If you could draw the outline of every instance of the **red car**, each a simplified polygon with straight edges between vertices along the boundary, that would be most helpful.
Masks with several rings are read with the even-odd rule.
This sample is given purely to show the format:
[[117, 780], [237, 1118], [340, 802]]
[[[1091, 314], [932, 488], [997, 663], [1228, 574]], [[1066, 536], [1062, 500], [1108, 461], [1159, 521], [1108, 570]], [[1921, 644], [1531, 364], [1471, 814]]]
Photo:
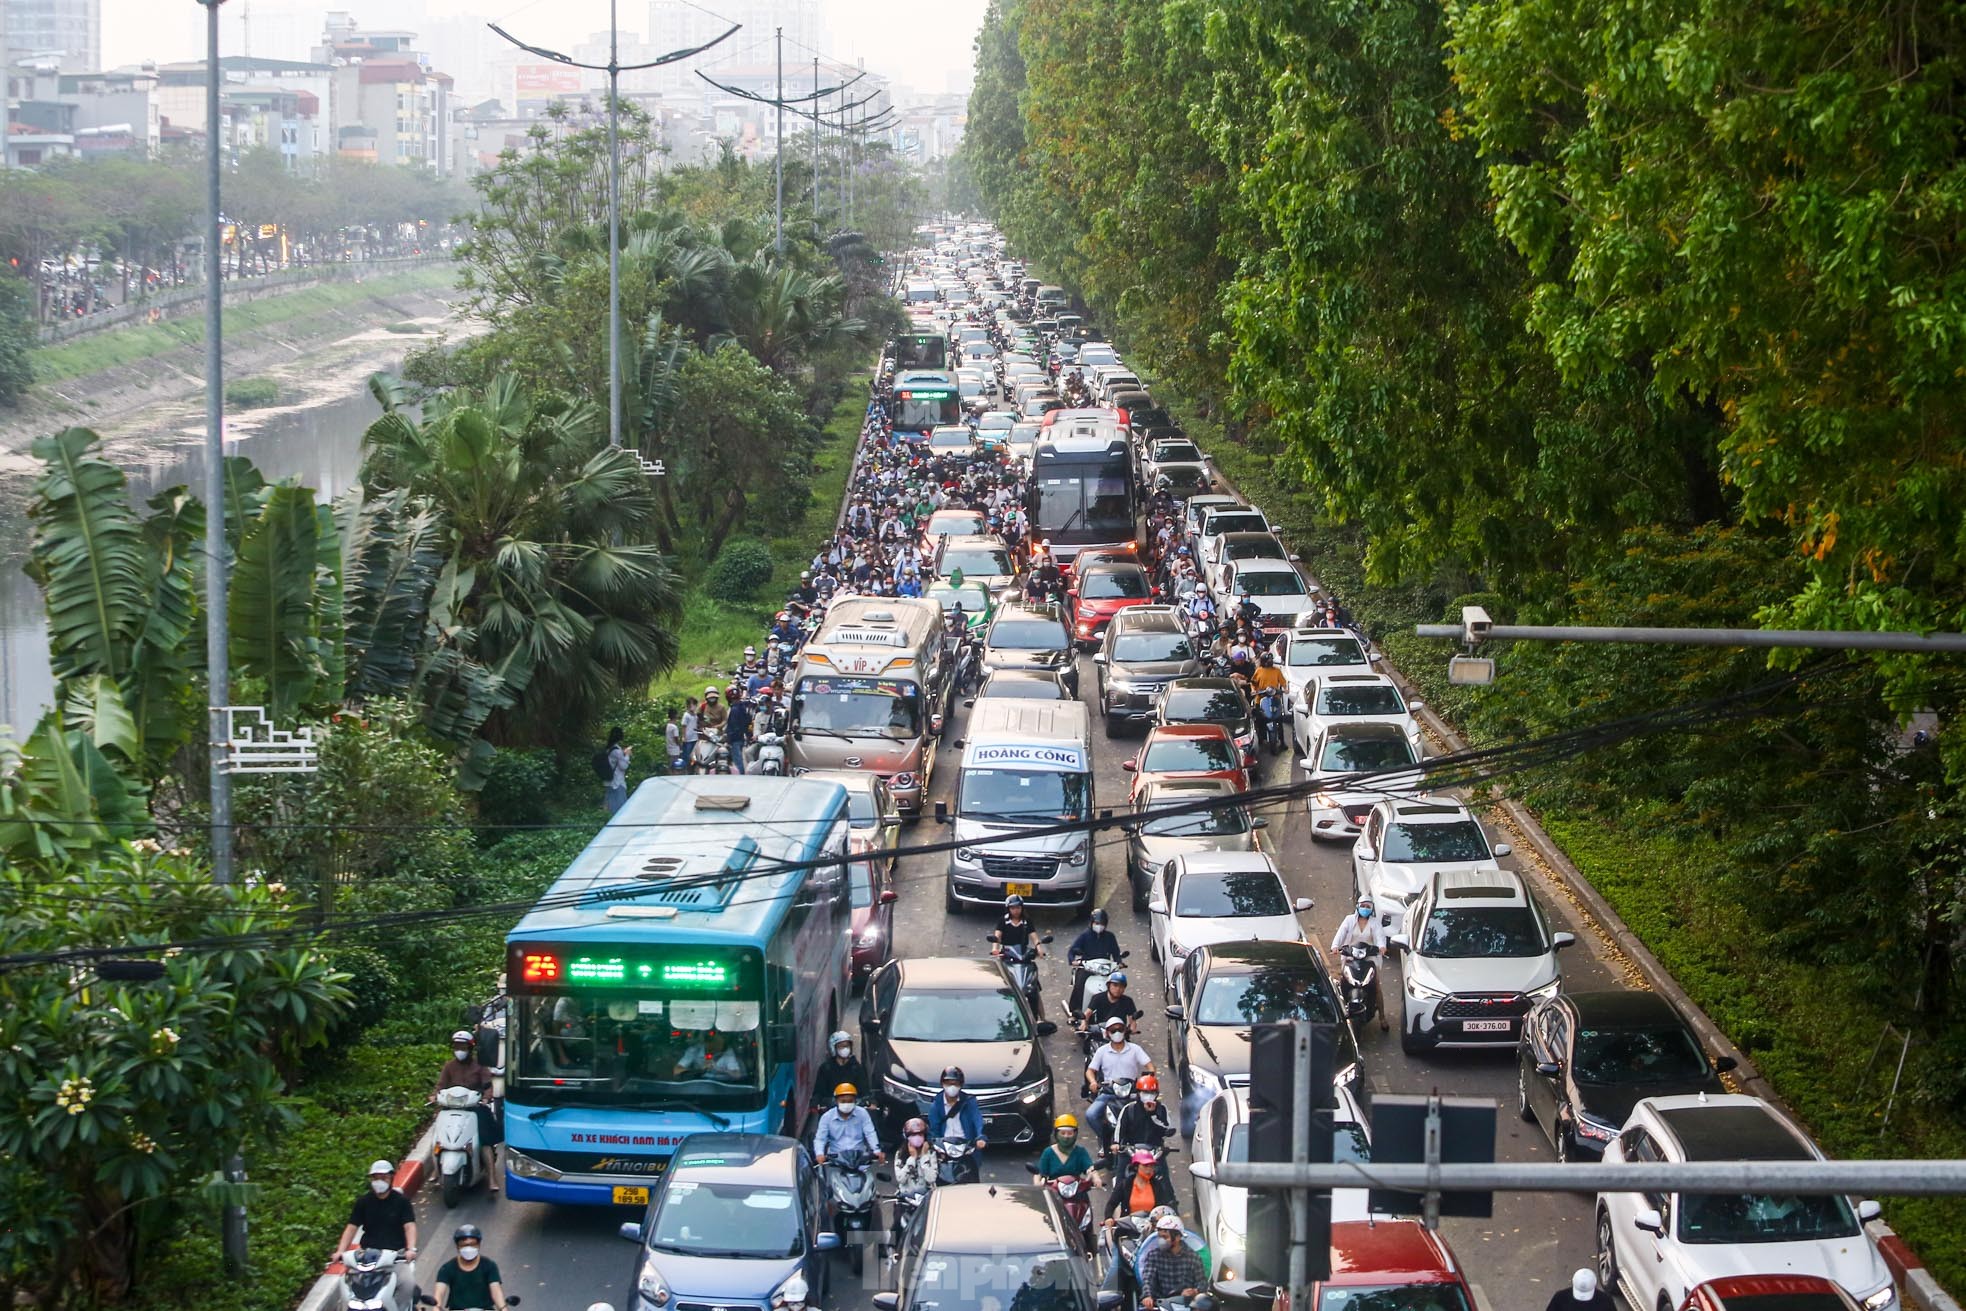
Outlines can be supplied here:
[[[1312, 1311], [1332, 1311], [1363, 1306], [1427, 1307], [1432, 1311], [1474, 1311], [1475, 1301], [1454, 1256], [1443, 1240], [1415, 1219], [1380, 1219], [1373, 1221], [1345, 1221], [1331, 1224], [1331, 1277], [1314, 1286]], [[1425, 1300], [1397, 1297], [1402, 1290], [1425, 1290]]]
[[1238, 792], [1248, 790], [1251, 778], [1241, 763], [1241, 751], [1224, 725], [1202, 722], [1159, 725], [1151, 728], [1137, 757], [1121, 763], [1124, 770], [1136, 774], [1129, 792], [1129, 803], [1136, 801], [1145, 783], [1170, 778], [1220, 778], [1230, 781]]
[[1082, 649], [1092, 649], [1100, 643], [1114, 615], [1124, 609], [1152, 603], [1155, 598], [1146, 570], [1136, 563], [1102, 563], [1079, 569], [1069, 590], [1073, 638]]
[[1755, 1275], [1727, 1277], [1706, 1282], [1690, 1290], [1680, 1311], [1859, 1311], [1859, 1304], [1833, 1281], [1816, 1276], [1794, 1275]]

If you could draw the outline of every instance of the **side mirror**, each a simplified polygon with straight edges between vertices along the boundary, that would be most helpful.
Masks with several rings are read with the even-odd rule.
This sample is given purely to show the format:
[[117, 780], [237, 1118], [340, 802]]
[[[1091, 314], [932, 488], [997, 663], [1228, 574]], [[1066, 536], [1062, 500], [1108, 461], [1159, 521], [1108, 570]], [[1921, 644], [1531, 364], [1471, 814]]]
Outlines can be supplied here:
[[1409, 710], [1414, 711], [1422, 710], [1426, 708], [1426, 701], [1413, 701], [1408, 703]]
[[1557, 1077], [1561, 1072], [1561, 1066], [1558, 1062], [1550, 1061], [1537, 1063], [1535, 1069], [1538, 1074], [1547, 1078]]
[[1164, 899], [1157, 895], [1150, 899], [1148, 908], [1151, 913], [1166, 913], [1167, 909], [1167, 905]]
[[1108, 663], [1106, 654], [1101, 652], [1093, 654], [1092, 658], [1092, 662], [1096, 665], [1102, 666]]
[[1133, 759], [1129, 759], [1121, 762], [1121, 767], [1124, 772], [1137, 772], [1139, 766], [1137, 761]]
[[876, 1292], [871, 1299], [875, 1311], [898, 1311], [899, 1301], [899, 1292]]
[[939, 824], [947, 824], [949, 820], [948, 805], [946, 801], [939, 800], [933, 803], [933, 812], [935, 821]]
[[1881, 1204], [1874, 1200], [1868, 1200], [1859, 1201], [1857, 1208], [1857, 1215], [1860, 1222], [1867, 1223], [1881, 1218], [1882, 1214]]
[[932, 713], [929, 721], [931, 732], [939, 735], [945, 729], [945, 717], [940, 713]]
[[1552, 940], [1553, 948], [1557, 950], [1565, 949], [1574, 945], [1576, 941], [1575, 935], [1567, 932], [1558, 932], [1553, 935]]
[[963, 700], [962, 705], [966, 708], [970, 708], [974, 706], [975, 702], [975, 698], [971, 698]]
[[1714, 1069], [1719, 1073], [1725, 1073], [1738, 1068], [1738, 1062], [1736, 1058], [1724, 1055], [1716, 1058], [1713, 1062]]
[[1258, 830], [1269, 828], [1270, 821], [1266, 818], [1258, 817], [1251, 820], [1251, 828]]
[[643, 1238], [642, 1227], [639, 1223], [627, 1222], [619, 1225], [617, 1232], [619, 1237], [625, 1240], [639, 1244]]
[[1308, 911], [1313, 909], [1313, 900], [1308, 897], [1297, 897], [1294, 902], [1294, 909], [1299, 912]]
[[1405, 951], [1411, 950], [1410, 940], [1407, 934], [1403, 933], [1389, 934], [1387, 939], [1389, 946]]
[[842, 1245], [842, 1239], [840, 1234], [830, 1231], [823, 1231], [815, 1236], [814, 1249], [820, 1251], [831, 1251], [839, 1249]]
[[898, 900], [898, 893], [892, 889], [887, 889], [882, 891], [879, 898], [880, 904], [892, 904]]
[[1215, 1178], [1215, 1173], [1212, 1162], [1194, 1161], [1189, 1164], [1189, 1173], [1195, 1177], [1213, 1182]]
[[1039, 1037], [1049, 1037], [1057, 1032], [1057, 1026], [1054, 1021], [1042, 1020], [1035, 1025], [1035, 1031]]
[[1511, 844], [1507, 843], [1496, 843], [1493, 848], [1493, 853], [1497, 858], [1512, 855], [1513, 849]]
[[1165, 1014], [1168, 1019], [1176, 1021], [1185, 1021], [1185, 1008], [1180, 1005], [1168, 1005], [1165, 1009]]
[[1664, 1237], [1664, 1223], [1660, 1212], [1655, 1209], [1640, 1210], [1634, 1217], [1633, 1223], [1638, 1230], [1651, 1234], [1656, 1237]]
[[1297, 563], [1301, 562], [1301, 558], [1299, 554], [1292, 553], [1287, 556], [1288, 560], [1293, 563]]
[[883, 1022], [876, 1016], [864, 1016], [861, 1021], [861, 1027], [869, 1034], [877, 1035], [883, 1027]]

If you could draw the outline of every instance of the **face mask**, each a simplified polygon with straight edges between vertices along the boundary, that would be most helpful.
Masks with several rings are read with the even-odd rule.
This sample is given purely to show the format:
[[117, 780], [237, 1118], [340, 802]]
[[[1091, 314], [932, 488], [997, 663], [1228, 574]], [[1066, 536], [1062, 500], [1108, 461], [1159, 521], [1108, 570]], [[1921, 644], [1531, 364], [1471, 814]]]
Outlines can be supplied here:
[[943, 1089], [946, 1096], [953, 1100], [957, 1097], [961, 1089], [961, 1085], [955, 1084], [944, 1084]]
[[380, 1178], [370, 1179], [370, 1186], [373, 1193], [377, 1195], [385, 1195], [390, 1189], [391, 1185], [389, 1180]]
[[850, 1100], [844, 1100], [837, 1104], [838, 1110], [841, 1116], [849, 1116], [855, 1107], [856, 1103]]
[[1144, 1106], [1151, 1108], [1157, 1104], [1158, 1098], [1157, 1094], [1151, 1093], [1146, 1093], [1141, 1095], [1141, 1100]]
[[1111, 1036], [1110, 1041], [1115, 1048], [1123, 1047], [1126, 1041], [1126, 1033], [1122, 1030], [1117, 1030]]
[[1361, 919], [1369, 919], [1372, 912], [1370, 907], [1361, 906], [1357, 908], [1356, 913], [1357, 917]]
[[925, 1144], [925, 1135], [912, 1134], [907, 1136], [907, 1142], [911, 1147], [920, 1148]]
[[835, 1054], [837, 1059], [843, 1062], [851, 1060], [851, 1047], [843, 1045], [835, 1049]]
[[1076, 1142], [1076, 1131], [1061, 1131], [1056, 1136], [1057, 1144], [1064, 1148], [1071, 1148]]
[[479, 1249], [475, 1246], [466, 1245], [459, 1248], [458, 1253], [461, 1260], [468, 1262], [476, 1260], [479, 1254]]
[[454, 1057], [460, 1061], [464, 1061], [468, 1059], [470, 1055], [470, 1049], [466, 1048], [454, 1048]]

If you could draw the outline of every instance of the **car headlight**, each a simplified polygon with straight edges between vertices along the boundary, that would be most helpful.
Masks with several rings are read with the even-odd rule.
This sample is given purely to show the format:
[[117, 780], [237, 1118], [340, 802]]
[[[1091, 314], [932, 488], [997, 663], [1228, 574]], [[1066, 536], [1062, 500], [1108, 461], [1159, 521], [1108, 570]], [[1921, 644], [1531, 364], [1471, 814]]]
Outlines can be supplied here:
[[1311, 801], [1312, 807], [1318, 809], [1331, 809], [1336, 808], [1336, 798], [1332, 793], [1320, 791], [1312, 796]]
[[1223, 1088], [1223, 1081], [1211, 1071], [1197, 1065], [1190, 1064], [1186, 1072], [1195, 1084], [1198, 1091], [1206, 1095], [1211, 1095]]
[[671, 1298], [670, 1290], [652, 1261], [645, 1263], [637, 1281], [637, 1292], [645, 1299], [657, 1306], [666, 1306]]
[[1167, 941], [1167, 950], [1170, 957], [1175, 960], [1180, 960], [1190, 953], [1188, 949], [1176, 940], [1170, 937]]
[[1083, 867], [1088, 861], [1088, 845], [1082, 841], [1067, 854], [1067, 862], [1074, 867]]
[[905, 1102], [913, 1102], [921, 1099], [921, 1093], [914, 1087], [889, 1075], [883, 1075], [882, 1082], [884, 1092], [895, 1099]]
[[1109, 691], [1129, 695], [1136, 693], [1140, 689], [1132, 680], [1117, 678], [1108, 679], [1107, 687]]
[[1616, 1137], [1619, 1131], [1618, 1126], [1582, 1112], [1577, 1112], [1574, 1118], [1574, 1128], [1578, 1137], [1597, 1142], [1608, 1143]]
[[794, 1282], [804, 1283], [805, 1277], [805, 1271], [801, 1268], [795, 1267], [782, 1283], [774, 1289], [767, 1299], [768, 1304], [776, 1305], [784, 1295], [787, 1287]]
[[1888, 1284], [1860, 1300], [1860, 1305], [1867, 1311], [1879, 1311], [1896, 1305], [1897, 1301], [1895, 1286]]
[[863, 931], [859, 938], [859, 945], [867, 947], [877, 946], [882, 939], [882, 931], [879, 925], [872, 925]]
[[[1239, 1246], [1218, 1248], [1214, 1278], [1218, 1282], [1227, 1282], [1235, 1280], [1243, 1265], [1243, 1253]], [[1233, 1236], [1239, 1243], [1241, 1235], [1234, 1235], [1224, 1227], [1223, 1234], [1224, 1238]]]
[[1447, 990], [1434, 988], [1419, 982], [1409, 970], [1404, 981], [1407, 993], [1418, 1001], [1436, 1001], [1448, 996]]
[[916, 786], [917, 780], [914, 774], [907, 772], [902, 772], [892, 776], [890, 783], [892, 787], [900, 789], [908, 789]]
[[977, 862], [978, 856], [975, 850], [968, 848], [958, 848], [955, 853], [956, 862], [964, 864], [973, 864]]
[[1037, 1103], [1051, 1092], [1051, 1077], [1047, 1075], [1034, 1082], [1018, 1088], [1019, 1099], [1022, 1104], [1029, 1105]]
[[1538, 1002], [1546, 1001], [1557, 994], [1561, 987], [1562, 980], [1560, 976], [1542, 986], [1531, 990], [1525, 995]]

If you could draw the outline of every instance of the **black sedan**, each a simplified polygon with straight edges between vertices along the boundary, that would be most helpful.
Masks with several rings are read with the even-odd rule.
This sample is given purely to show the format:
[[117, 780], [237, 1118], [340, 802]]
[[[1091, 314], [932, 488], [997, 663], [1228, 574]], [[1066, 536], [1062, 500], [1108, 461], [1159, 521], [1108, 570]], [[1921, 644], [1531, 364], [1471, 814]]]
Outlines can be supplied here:
[[1192, 1135], [1194, 1110], [1231, 1083], [1248, 1081], [1253, 1025], [1298, 1020], [1339, 1024], [1336, 1061], [1340, 1082], [1354, 1084], [1360, 1073], [1355, 1039], [1348, 1025], [1342, 1025], [1332, 984], [1314, 948], [1303, 943], [1253, 940], [1199, 946], [1180, 963], [1173, 988], [1178, 1003], [1168, 1007], [1170, 1064], [1178, 1078], [1184, 1134]]
[[890, 1136], [940, 1094], [940, 1073], [950, 1065], [963, 1069], [966, 1090], [975, 1096], [983, 1115], [985, 1139], [1000, 1144], [1028, 1144], [1049, 1138], [1053, 1109], [1052, 1074], [1039, 1039], [1056, 1031], [1053, 1022], [1035, 1020], [996, 959], [986, 958], [917, 958], [892, 961], [874, 973], [867, 990], [860, 1017], [870, 1081], [879, 1084], [875, 1097]]
[[1664, 998], [1650, 991], [1563, 992], [1536, 1007], [1526, 1018], [1519, 1046], [1518, 1110], [1523, 1119], [1539, 1122], [1554, 1146], [1559, 1161], [1597, 1158], [1622, 1128], [1634, 1104], [1642, 1098], [1725, 1091], [1720, 1075], [1736, 1065], [1731, 1056], [1711, 1060], [1682, 1015]]

